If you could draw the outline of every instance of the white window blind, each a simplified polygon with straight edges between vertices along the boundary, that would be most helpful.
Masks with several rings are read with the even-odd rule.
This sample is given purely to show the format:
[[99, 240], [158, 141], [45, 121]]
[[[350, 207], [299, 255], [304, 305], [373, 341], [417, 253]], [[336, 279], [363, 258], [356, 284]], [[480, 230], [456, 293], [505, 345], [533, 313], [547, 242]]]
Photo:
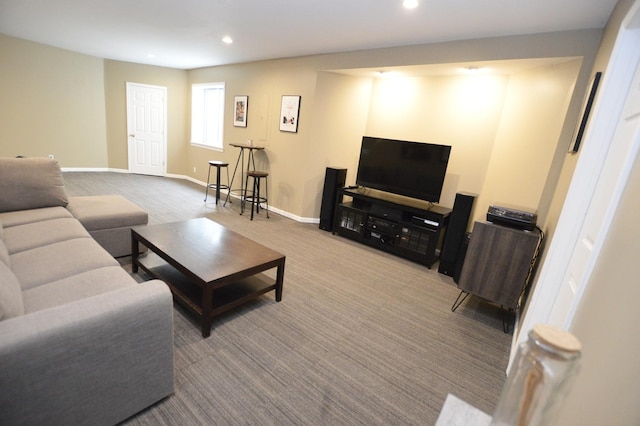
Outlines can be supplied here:
[[223, 149], [224, 112], [225, 90], [225, 83], [207, 83], [205, 84], [196, 84], [192, 85], [192, 107], [191, 112], [192, 116], [191, 139], [192, 144], [218, 149]]

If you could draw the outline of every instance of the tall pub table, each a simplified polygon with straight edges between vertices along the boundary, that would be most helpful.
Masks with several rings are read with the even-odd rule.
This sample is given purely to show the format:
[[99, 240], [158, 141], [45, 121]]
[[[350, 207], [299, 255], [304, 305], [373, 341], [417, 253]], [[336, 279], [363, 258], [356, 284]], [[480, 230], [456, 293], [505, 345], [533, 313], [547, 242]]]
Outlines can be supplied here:
[[[266, 147], [245, 143], [231, 143], [228, 145], [240, 149], [234, 170], [225, 201], [224, 205], [225, 207], [232, 192], [240, 193], [241, 201], [241, 213], [244, 213], [245, 198], [248, 188], [244, 187], [246, 181], [245, 176], [251, 169], [252, 166], [255, 171], [255, 164], [254, 151], [262, 150]], [[232, 189], [239, 165], [241, 174], [240, 179], [240, 189]], [[246, 157], [246, 172], [244, 167], [245, 161], [245, 151], [249, 151]]]

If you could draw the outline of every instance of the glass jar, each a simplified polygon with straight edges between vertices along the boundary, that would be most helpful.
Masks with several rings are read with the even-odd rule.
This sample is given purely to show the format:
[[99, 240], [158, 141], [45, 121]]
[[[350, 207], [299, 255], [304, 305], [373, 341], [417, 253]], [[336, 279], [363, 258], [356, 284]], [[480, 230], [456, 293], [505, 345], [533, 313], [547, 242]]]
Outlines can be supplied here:
[[579, 371], [579, 360], [581, 353], [581, 344], [577, 338], [569, 333], [552, 326], [539, 324], [533, 327], [528, 336], [528, 340], [520, 344], [508, 377], [494, 413], [491, 425], [496, 426], [547, 426], [553, 424], [555, 415], [573, 379]]

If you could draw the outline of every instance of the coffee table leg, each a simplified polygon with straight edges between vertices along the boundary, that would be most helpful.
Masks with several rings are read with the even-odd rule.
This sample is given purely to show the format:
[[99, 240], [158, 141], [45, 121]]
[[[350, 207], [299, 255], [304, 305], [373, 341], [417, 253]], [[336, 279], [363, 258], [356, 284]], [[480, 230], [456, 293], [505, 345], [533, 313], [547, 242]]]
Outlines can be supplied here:
[[279, 266], [278, 264], [277, 270], [276, 281], [276, 290], [275, 288], [276, 296], [276, 301], [279, 302], [282, 300], [283, 284], [285, 264], [285, 259], [282, 259], [282, 261]]
[[203, 338], [209, 337], [211, 332], [211, 325], [212, 321], [211, 317], [212, 307], [212, 297], [213, 291], [211, 287], [207, 285], [205, 285], [202, 291], [202, 320], [201, 318], [202, 334]]
[[138, 267], [139, 247], [139, 243], [137, 239], [135, 237], [132, 230], [131, 236], [132, 246], [132, 270], [133, 274], [138, 272]]

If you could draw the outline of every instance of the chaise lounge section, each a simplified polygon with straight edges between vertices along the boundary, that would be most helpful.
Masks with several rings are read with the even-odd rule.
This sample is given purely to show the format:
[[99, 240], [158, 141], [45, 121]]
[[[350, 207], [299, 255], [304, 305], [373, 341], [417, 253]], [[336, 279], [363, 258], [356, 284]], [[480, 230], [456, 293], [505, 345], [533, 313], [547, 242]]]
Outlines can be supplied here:
[[[58, 162], [47, 159], [0, 159], [0, 424], [116, 424], [174, 392], [173, 345], [173, 308], [171, 292], [163, 281], [155, 280], [139, 284], [121, 268], [114, 256], [95, 240], [80, 220], [67, 208], [68, 200]], [[110, 219], [101, 218], [93, 219], [91, 201], [78, 198], [84, 223], [105, 224], [116, 233], [104, 232], [115, 254], [121, 253], [123, 235], [130, 245], [130, 234], [126, 230], [129, 219], [116, 217], [131, 208], [137, 216], [134, 221], [147, 221], [125, 200], [111, 199], [125, 209], [106, 210]], [[98, 217], [105, 209], [94, 210]]]

